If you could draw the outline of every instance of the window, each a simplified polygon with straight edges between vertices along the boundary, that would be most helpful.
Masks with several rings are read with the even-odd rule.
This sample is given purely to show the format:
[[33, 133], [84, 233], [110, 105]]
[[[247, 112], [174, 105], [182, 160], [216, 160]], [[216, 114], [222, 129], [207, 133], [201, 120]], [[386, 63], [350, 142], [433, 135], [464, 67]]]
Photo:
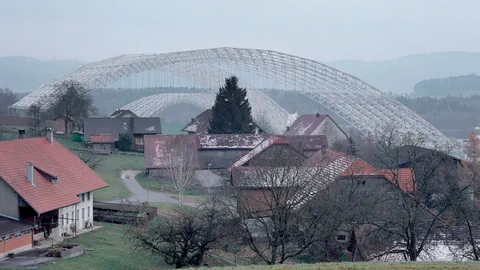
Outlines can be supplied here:
[[[61, 218], [61, 225], [64, 226], [64, 216], [62, 213]], [[67, 215], [68, 215], [68, 214], [67, 213]]]
[[76, 220], [79, 220], [80, 215], [79, 214], [79, 209], [77, 209], [76, 216]]
[[21, 236], [21, 232], [16, 232], [14, 236], [16, 237], [14, 238], [20, 237]]
[[90, 215], [90, 207], [88, 207], [87, 210], [87, 216], [89, 219]]
[[135, 144], [138, 145], [143, 145], [144, 144], [143, 139], [143, 137], [139, 137], [135, 138]]
[[82, 220], [86, 219], [85, 218], [85, 210], [86, 209], [82, 208]]
[[75, 219], [74, 215], [74, 211], [72, 211], [71, 214], [71, 219], [74, 220]]
[[19, 195], [18, 197], [18, 206], [21, 207], [27, 207], [28, 205]]
[[336, 237], [338, 242], [346, 242], [347, 240], [347, 234], [343, 232], [342, 233], [338, 233]]
[[87, 195], [87, 200], [90, 200], [90, 192], [88, 192]]
[[81, 194], [81, 200], [82, 202], [85, 201], [85, 194]]
[[66, 213], [66, 223], [68, 226], [69, 222], [68, 217], [68, 213]]

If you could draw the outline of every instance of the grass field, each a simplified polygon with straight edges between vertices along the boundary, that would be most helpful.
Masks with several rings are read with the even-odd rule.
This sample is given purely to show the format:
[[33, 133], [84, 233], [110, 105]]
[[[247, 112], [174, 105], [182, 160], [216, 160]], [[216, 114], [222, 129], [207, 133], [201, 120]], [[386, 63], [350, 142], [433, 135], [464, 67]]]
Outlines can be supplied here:
[[459, 263], [437, 262], [415, 262], [395, 263], [373, 262], [361, 262], [357, 263], [330, 263], [308, 264], [285, 265], [273, 266], [256, 266], [234, 267], [215, 267], [210, 269], [221, 270], [233, 269], [236, 270], [307, 270], [326, 270], [328, 269], [335, 270], [404, 270], [402, 269], [411, 270], [442, 269], [449, 270], [480, 269], [480, 263]]
[[[175, 194], [176, 192], [174, 188], [172, 183], [168, 181], [160, 181], [156, 179], [150, 178], [145, 174], [141, 173], [136, 176], [136, 179], [140, 185], [144, 188], [152, 191], [165, 192]], [[196, 196], [201, 194], [194, 188], [190, 188], [185, 191], [184, 195], [189, 195]]]
[[124, 234], [124, 226], [104, 223], [95, 223], [104, 227], [95, 231], [83, 234], [70, 241], [73, 243], [78, 243], [82, 244], [89, 249], [93, 249], [93, 251], [87, 251], [81, 256], [74, 258], [63, 260], [58, 260], [52, 263], [42, 265], [37, 269], [46, 270], [50, 270], [63, 269], [67, 270], [80, 269], [99, 270], [116, 269], [163, 269], [172, 268], [164, 264], [162, 257], [158, 257], [146, 252], [133, 250], [129, 243], [125, 243]]
[[144, 170], [144, 158], [141, 156], [133, 156], [113, 155], [105, 156], [105, 158], [101, 163], [99, 167], [95, 169], [95, 172], [110, 185], [108, 187], [94, 192], [94, 196], [95, 200], [106, 201], [110, 201], [128, 197], [130, 197], [130, 193], [121, 181], [120, 176], [122, 170]]

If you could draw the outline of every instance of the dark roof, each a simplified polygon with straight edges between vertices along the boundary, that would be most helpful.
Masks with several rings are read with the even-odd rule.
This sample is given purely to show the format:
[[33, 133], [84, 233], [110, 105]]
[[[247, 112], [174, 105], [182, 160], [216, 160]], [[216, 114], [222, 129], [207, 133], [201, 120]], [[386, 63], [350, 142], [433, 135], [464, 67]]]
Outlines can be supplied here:
[[7, 235], [14, 234], [14, 233], [22, 231], [31, 229], [34, 227], [33, 224], [28, 223], [24, 222], [18, 221], [14, 219], [2, 216], [0, 216], [0, 237]]
[[305, 114], [297, 118], [295, 122], [288, 128], [290, 129], [286, 131], [284, 135], [309, 135], [329, 116], [325, 114]]
[[84, 140], [88, 142], [90, 141], [90, 136], [100, 134], [109, 134], [113, 136], [117, 142], [119, 134], [126, 133], [130, 132], [130, 118], [86, 118], [82, 121], [84, 121]]
[[[80, 202], [80, 200], [77, 195], [83, 193], [93, 191], [107, 186], [107, 183], [101, 178], [79, 158], [55, 139], [52, 145], [46, 138], [41, 137], [6, 141], [0, 142], [0, 178], [4, 181], [39, 214], [71, 205]], [[26, 180], [27, 174], [27, 167], [30, 162], [34, 167], [34, 185]], [[58, 177], [58, 181], [55, 185], [47, 179], [47, 175]]]
[[181, 131], [188, 132], [199, 134], [208, 134], [209, 124], [209, 123], [212, 118], [213, 114], [211, 109], [208, 109], [203, 112], [191, 120]]
[[133, 133], [138, 134], [161, 134], [161, 121], [159, 117], [153, 117], [149, 118], [134, 118], [134, 124]]
[[144, 152], [145, 157], [144, 160], [144, 164], [146, 169], [150, 169], [157, 168], [155, 169], [168, 168], [170, 165], [170, 156], [172, 152], [172, 147], [175, 147], [175, 145], [184, 144], [187, 148], [192, 150], [191, 153], [193, 160], [194, 168], [200, 168], [199, 163], [197, 147], [196, 140], [196, 135], [146, 135], [144, 138], [144, 143], [145, 147]]
[[286, 135], [288, 136], [279, 136], [285, 139], [288, 143], [299, 150], [306, 151], [316, 151], [324, 148], [328, 148], [328, 144], [327, 137], [324, 135], [302, 136], [292, 136]]
[[90, 138], [90, 142], [93, 143], [114, 143], [116, 138], [111, 135], [91, 135]]
[[[119, 134], [127, 133], [131, 132], [137, 134], [161, 134], [161, 125], [159, 117], [154, 117], [152, 118], [88, 118], [84, 119], [84, 140], [88, 142], [91, 141], [89, 137], [93, 135], [104, 134], [108, 134], [112, 135], [117, 142]], [[132, 128], [132, 124], [133, 126], [133, 131]]]
[[132, 117], [139, 117], [136, 114], [129, 110], [123, 110], [119, 109], [117, 110], [110, 115], [110, 118], [120, 118], [124, 116], [126, 114], [130, 114], [134, 116]]

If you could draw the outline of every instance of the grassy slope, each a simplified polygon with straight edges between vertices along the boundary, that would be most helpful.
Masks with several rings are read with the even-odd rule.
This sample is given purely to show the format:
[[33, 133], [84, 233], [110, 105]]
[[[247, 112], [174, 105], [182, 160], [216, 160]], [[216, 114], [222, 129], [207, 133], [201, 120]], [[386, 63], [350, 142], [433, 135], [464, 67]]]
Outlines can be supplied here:
[[212, 268], [210, 269], [223, 270], [231, 269], [240, 270], [312, 270], [321, 270], [325, 269], [342, 270], [386, 270], [409, 269], [414, 270], [437, 269], [454, 269], [458, 270], [463, 269], [480, 269], [480, 263], [459, 263], [437, 262], [393, 263], [372, 262], [358, 263], [330, 263], [308, 264], [287, 265], [273, 266], [258, 266], [232, 267]]
[[[131, 195], [121, 181], [120, 176], [122, 170], [144, 170], [144, 157], [137, 156], [109, 155], [111, 156], [104, 156], [104, 160], [101, 162], [100, 166], [95, 169], [95, 172], [110, 185], [108, 187], [94, 192], [94, 196], [95, 200], [106, 201], [110, 201], [128, 197]], [[68, 148], [86, 148], [83, 143], [71, 141], [70, 136], [59, 136], [55, 138]], [[74, 152], [77, 155], [82, 153]]]
[[72, 269], [87, 269], [91, 270], [110, 269], [162, 269], [171, 268], [164, 264], [163, 259], [142, 251], [135, 252], [130, 245], [124, 242], [124, 226], [104, 223], [95, 223], [104, 227], [92, 232], [83, 234], [70, 242], [83, 244], [87, 249], [93, 249], [93, 251], [86, 251], [82, 256], [65, 260], [59, 260], [55, 262], [40, 266], [39, 269], [44, 270], [48, 270], [63, 269], [67, 270]]
[[[156, 179], [150, 178], [146, 175], [142, 173], [136, 176], [136, 179], [141, 186], [145, 189], [146, 189], [154, 191], [176, 194], [176, 192], [171, 182], [165, 181], [160, 181]], [[197, 191], [193, 188], [190, 188], [185, 191], [184, 195], [195, 195], [193, 196], [199, 195], [199, 192]]]

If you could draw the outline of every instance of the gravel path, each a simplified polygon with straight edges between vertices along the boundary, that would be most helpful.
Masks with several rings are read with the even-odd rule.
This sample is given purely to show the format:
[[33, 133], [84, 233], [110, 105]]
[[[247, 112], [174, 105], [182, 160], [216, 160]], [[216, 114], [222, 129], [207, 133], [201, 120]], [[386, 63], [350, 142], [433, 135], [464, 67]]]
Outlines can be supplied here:
[[[126, 188], [131, 192], [132, 196], [128, 199], [132, 201], [149, 202], [162, 202], [178, 204], [180, 203], [180, 201], [172, 197], [176, 194], [170, 194], [161, 192], [157, 192], [144, 189], [137, 181], [135, 178], [135, 176], [142, 171], [125, 170], [127, 171], [122, 171], [121, 175], [121, 179]], [[196, 203], [189, 202], [184, 201], [183, 204], [189, 206], [195, 207], [199, 205]], [[121, 202], [119, 200], [112, 202]]]

